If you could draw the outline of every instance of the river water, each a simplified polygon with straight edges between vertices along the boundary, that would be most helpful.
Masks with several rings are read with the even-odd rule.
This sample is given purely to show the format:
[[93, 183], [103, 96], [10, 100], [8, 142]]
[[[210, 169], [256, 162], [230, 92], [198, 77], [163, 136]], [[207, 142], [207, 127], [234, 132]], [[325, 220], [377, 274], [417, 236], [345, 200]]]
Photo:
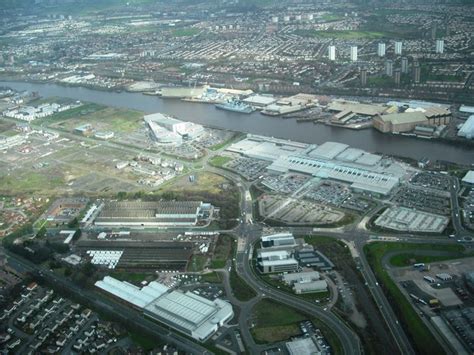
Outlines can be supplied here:
[[149, 113], [159, 112], [174, 116], [179, 119], [219, 128], [294, 140], [309, 143], [320, 144], [327, 141], [339, 142], [371, 152], [375, 152], [418, 159], [426, 157], [432, 160], [442, 160], [465, 164], [474, 164], [474, 149], [465, 147], [455, 146], [434, 140], [416, 139], [411, 137], [397, 136], [383, 134], [373, 129], [367, 129], [358, 131], [309, 122], [305, 123], [299, 123], [294, 119], [287, 119], [265, 116], [257, 112], [248, 115], [218, 110], [213, 105], [207, 104], [185, 102], [174, 99], [164, 99], [154, 96], [149, 96], [138, 93], [100, 91], [79, 87], [65, 87], [60, 85], [18, 82], [0, 82], [0, 86], [6, 86], [19, 90], [37, 91], [43, 97], [59, 96], [84, 101], [88, 101], [106, 105], [140, 110]]

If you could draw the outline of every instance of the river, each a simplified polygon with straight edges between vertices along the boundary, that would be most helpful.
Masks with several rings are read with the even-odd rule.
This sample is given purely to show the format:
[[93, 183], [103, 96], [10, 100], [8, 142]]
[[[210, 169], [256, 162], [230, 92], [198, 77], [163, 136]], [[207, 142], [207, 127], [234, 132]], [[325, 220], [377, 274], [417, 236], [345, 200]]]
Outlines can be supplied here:
[[218, 110], [213, 105], [198, 103], [191, 103], [173, 99], [164, 99], [154, 96], [149, 96], [138, 93], [100, 91], [79, 87], [67, 87], [55, 84], [48, 84], [2, 81], [0, 86], [6, 86], [19, 90], [37, 91], [42, 97], [50, 97], [54, 96], [71, 98], [77, 100], [93, 102], [105, 105], [139, 110], [149, 113], [159, 112], [174, 116], [179, 119], [219, 128], [288, 139], [309, 143], [321, 144], [326, 141], [332, 141], [344, 143], [367, 151], [418, 159], [426, 157], [432, 160], [442, 160], [465, 164], [474, 164], [474, 149], [465, 147], [449, 145], [440, 141], [420, 139], [409, 137], [389, 135], [383, 134], [373, 129], [366, 129], [358, 131], [309, 122], [305, 123], [299, 123], [294, 119], [283, 119], [275, 117], [264, 116], [257, 112], [248, 115]]

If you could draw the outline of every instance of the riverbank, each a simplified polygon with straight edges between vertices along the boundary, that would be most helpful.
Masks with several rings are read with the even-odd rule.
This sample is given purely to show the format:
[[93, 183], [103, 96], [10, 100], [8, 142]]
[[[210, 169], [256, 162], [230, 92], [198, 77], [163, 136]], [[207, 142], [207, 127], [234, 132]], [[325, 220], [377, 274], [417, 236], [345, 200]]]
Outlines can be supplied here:
[[63, 86], [56, 84], [47, 84], [7, 81], [1, 81], [0, 86], [6, 86], [19, 90], [37, 91], [42, 97], [66, 97], [76, 100], [88, 101], [110, 106], [139, 110], [148, 113], [161, 112], [188, 121], [216, 128], [275, 137], [308, 143], [319, 144], [329, 141], [341, 142], [357, 148], [372, 152], [379, 152], [383, 154], [401, 156], [417, 160], [427, 158], [433, 161], [437, 160], [448, 161], [460, 164], [471, 165], [474, 161], [472, 148], [450, 144], [440, 141], [415, 139], [411, 137], [385, 135], [375, 130], [366, 129], [360, 130], [353, 130], [321, 124], [305, 124], [299, 123], [294, 119], [277, 119], [255, 112], [247, 115], [243, 115], [228, 111], [216, 110], [212, 105], [201, 103], [192, 103], [179, 100], [168, 100], [159, 97], [127, 92], [101, 91], [80, 87]]

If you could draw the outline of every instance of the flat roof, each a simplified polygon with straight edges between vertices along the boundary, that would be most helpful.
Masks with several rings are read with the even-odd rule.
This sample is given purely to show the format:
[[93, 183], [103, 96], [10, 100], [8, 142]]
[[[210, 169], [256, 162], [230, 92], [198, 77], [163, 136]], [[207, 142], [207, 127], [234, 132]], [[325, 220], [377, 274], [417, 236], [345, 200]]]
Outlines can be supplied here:
[[328, 110], [340, 112], [345, 111], [367, 116], [374, 116], [382, 113], [388, 108], [383, 106], [374, 104], [364, 104], [356, 102], [335, 100], [331, 102], [328, 106]]
[[306, 338], [301, 338], [290, 341], [292, 342], [287, 342], [286, 345], [288, 351], [290, 355], [314, 354], [319, 354], [321, 351], [320, 347], [316, 345], [316, 344], [312, 337], [304, 337]]
[[402, 113], [396, 113], [384, 115], [379, 116], [382, 121], [385, 122], [390, 122], [393, 124], [417, 123], [425, 122], [428, 120], [427, 119], [424, 113], [420, 112], [406, 112]]

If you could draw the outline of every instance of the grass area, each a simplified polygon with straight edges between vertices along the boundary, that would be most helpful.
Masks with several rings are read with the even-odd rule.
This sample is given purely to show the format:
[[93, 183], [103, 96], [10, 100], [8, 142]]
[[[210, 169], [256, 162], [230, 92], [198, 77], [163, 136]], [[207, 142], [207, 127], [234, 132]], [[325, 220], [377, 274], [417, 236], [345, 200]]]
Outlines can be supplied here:
[[456, 259], [474, 256], [474, 253], [466, 254], [459, 253], [448, 255], [422, 255], [414, 253], [403, 253], [401, 254], [397, 254], [390, 258], [390, 264], [400, 267], [409, 266], [415, 263], [428, 263], [439, 262]]
[[179, 28], [181, 29], [176, 29], [171, 31], [171, 35], [174, 37], [188, 37], [193, 36], [199, 33], [200, 31], [199, 29], [195, 28]]
[[147, 278], [151, 276], [150, 274], [142, 273], [135, 273], [123, 271], [114, 271], [114, 272], [110, 274], [110, 276], [119, 280], [124, 281], [135, 283], [139, 283], [146, 280]]
[[[53, 115], [37, 121], [42, 125], [47, 125], [56, 122], [66, 120], [77, 117], [83, 116], [87, 116], [93, 113], [106, 108], [106, 106], [101, 105], [93, 103], [86, 103], [81, 106], [57, 113]], [[33, 122], [34, 125], [37, 122]]]
[[224, 156], [214, 156], [209, 160], [209, 164], [212, 166], [217, 167], [222, 167], [227, 163], [232, 160], [232, 158]]
[[213, 256], [211, 260], [210, 267], [214, 269], [224, 268], [227, 261], [231, 256], [232, 247], [233, 243], [233, 239], [227, 235], [220, 235], [217, 240]]
[[18, 174], [18, 173], [14, 176], [10, 175], [1, 177], [1, 182], [0, 191], [11, 193], [14, 192], [40, 191], [44, 192], [47, 190], [52, 190], [64, 184], [64, 180], [61, 174], [56, 175], [49, 171], [45, 171], [44, 174], [36, 172], [26, 172]]
[[415, 349], [419, 354], [444, 354], [443, 350], [433, 335], [426, 326], [410, 303], [402, 293], [383, 266], [382, 261], [383, 256], [389, 251], [394, 250], [431, 250], [436, 251], [443, 250], [456, 252], [460, 252], [465, 248], [457, 245], [418, 244], [374, 242], [366, 245], [364, 251], [370, 264], [387, 295], [388, 300], [392, 304], [395, 313], [401, 321], [409, 336], [412, 338]]
[[382, 38], [387, 36], [387, 34], [383, 32], [373, 31], [357, 31], [343, 30], [339, 31], [333, 30], [322, 31], [312, 30], [298, 30], [294, 32], [298, 35], [306, 37], [329, 38], [341, 39], [345, 39], [349, 40], [354, 39], [375, 39]]
[[252, 335], [257, 343], [271, 343], [286, 340], [293, 336], [299, 335], [300, 331], [298, 327], [298, 323], [304, 320], [308, 319], [308, 317], [294, 309], [280, 303], [266, 299], [264, 299], [255, 305], [253, 312], [253, 316], [255, 320], [255, 326], [252, 330]]
[[255, 297], [256, 295], [255, 291], [239, 276], [235, 270], [235, 267], [232, 267], [230, 274], [230, 285], [233, 291], [234, 296], [241, 301], [248, 301]]
[[89, 114], [85, 115], [84, 111], [80, 111], [74, 116], [70, 116], [63, 118], [53, 117], [55, 122], [63, 122], [55, 124], [57, 127], [69, 131], [73, 131], [75, 127], [88, 123], [92, 125], [95, 130], [109, 130], [121, 133], [131, 133], [140, 128], [143, 116], [142, 112], [134, 110], [124, 109], [109, 107], [100, 108], [91, 112], [88, 110]]
[[208, 259], [207, 256], [203, 255], [193, 255], [188, 267], [188, 271], [193, 272], [198, 272], [203, 270], [206, 264]]
[[215, 283], [221, 283], [222, 281], [220, 275], [216, 272], [212, 272], [208, 273], [201, 275], [201, 280], [202, 282]]
[[149, 351], [160, 345], [160, 342], [152, 337], [146, 335], [142, 333], [137, 332], [133, 331], [135, 332], [129, 332], [129, 336], [134, 343], [140, 346], [145, 350]]

